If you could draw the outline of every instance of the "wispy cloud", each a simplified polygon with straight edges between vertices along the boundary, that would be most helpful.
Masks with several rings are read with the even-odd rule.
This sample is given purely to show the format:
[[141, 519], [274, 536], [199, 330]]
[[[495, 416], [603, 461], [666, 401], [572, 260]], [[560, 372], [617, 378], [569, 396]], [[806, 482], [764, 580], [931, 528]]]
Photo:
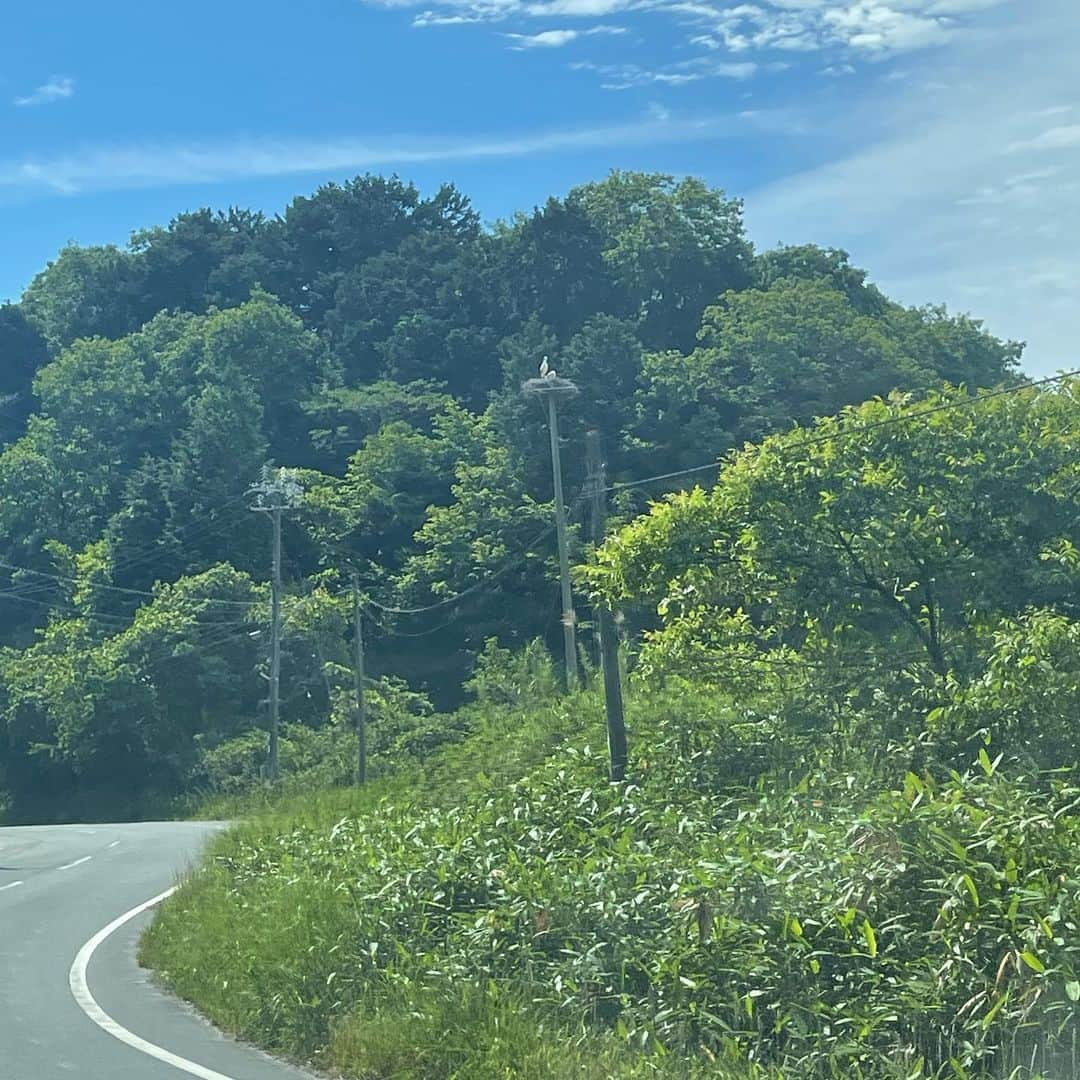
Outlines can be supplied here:
[[[419, 25], [473, 22], [500, 22], [552, 16], [595, 18], [629, 11], [667, 18], [708, 29], [697, 39], [731, 51], [762, 50], [812, 51], [838, 47], [866, 56], [914, 51], [943, 44], [968, 26], [972, 16], [1015, 0], [762, 0], [734, 4], [724, 0], [508, 0], [441, 0], [437, 7], [426, 9], [413, 20]], [[411, 0], [365, 0], [379, 6], [401, 8], [415, 7]]]
[[[405, 10], [427, 4], [412, 20], [419, 27], [477, 24], [516, 24], [504, 34], [519, 49], [564, 47], [590, 32], [569, 26], [535, 32], [527, 25], [541, 18], [588, 19], [618, 15], [624, 20], [667, 20], [676, 31], [634, 37], [634, 47], [646, 41], [651, 54], [646, 61], [630, 53], [622, 66], [609, 60], [595, 67], [606, 88], [618, 90], [655, 81], [678, 85], [710, 77], [702, 72], [674, 70], [675, 61], [688, 46], [699, 54], [722, 57], [728, 68], [714, 67], [714, 74], [744, 78], [749, 69], [735, 64], [757, 62], [758, 70], [780, 54], [793, 58], [817, 54], [812, 70], [829, 75], [848, 74], [855, 66], [950, 45], [981, 25], [980, 16], [994, 8], [1017, 4], [1018, 0], [752, 0], [743, 3], [730, 0], [435, 0], [379, 0], [362, 0], [373, 5]], [[627, 77], [616, 74], [621, 66]]]
[[617, 36], [628, 32], [624, 27], [600, 24], [583, 30], [571, 29], [556, 29], [543, 31], [533, 34], [507, 33], [503, 35], [512, 42], [512, 48], [519, 50], [542, 48], [546, 49], [563, 47], [581, 38], [598, 35]]
[[[879, 95], [847, 108], [844, 123], [863, 136], [858, 150], [812, 171], [746, 194], [751, 233], [759, 244], [814, 242], [847, 247], [889, 292], [911, 303], [942, 301], [985, 318], [992, 332], [1029, 341], [1027, 367], [1037, 373], [1080, 362], [1080, 307], [1080, 259], [1074, 239], [1080, 235], [1080, 73], [1072, 59], [1080, 47], [1080, 29], [1073, 0], [1034, 0], [1008, 35], [971, 37], [935, 66], [935, 76], [951, 87], [945, 94], [925, 82], [883, 83]], [[958, 13], [962, 0], [952, 0], [947, 11]], [[981, 5], [968, 0], [969, 11]]]
[[21, 107], [29, 107], [49, 104], [72, 97], [75, 90], [75, 84], [72, 78], [64, 76], [54, 76], [28, 94], [14, 99], [14, 105]]
[[64, 193], [167, 186], [308, 173], [334, 174], [365, 169], [392, 168], [425, 163], [520, 157], [641, 145], [703, 142], [743, 135], [769, 120], [756, 114], [731, 114], [673, 117], [651, 113], [640, 119], [599, 127], [543, 131], [529, 134], [442, 138], [402, 137], [395, 139], [367, 139], [349, 136], [326, 139], [254, 139], [196, 143], [178, 142], [87, 148], [62, 155], [0, 159], [0, 190]]
[[[526, 14], [535, 17], [565, 16], [576, 17], [602, 17], [628, 10], [638, 6], [637, 0], [526, 0], [520, 5]], [[510, 6], [519, 6], [511, 0]]]
[[1045, 150], [1064, 149], [1072, 147], [1080, 147], [1080, 124], [1072, 124], [1052, 127], [1042, 132], [1026, 143], [1021, 143], [1017, 149]]
[[853, 59], [875, 59], [942, 46], [973, 25], [970, 16], [1013, 0], [762, 0], [730, 6], [684, 0], [671, 6], [670, 11], [703, 29], [694, 40], [703, 46], [735, 52], [779, 50], [791, 52], [839, 51]]
[[431, 10], [426, 10], [416, 15], [413, 20], [413, 26], [417, 27], [458, 26], [489, 22], [490, 21], [485, 15], [463, 12], [439, 12]]
[[653, 85], [677, 86], [714, 78], [741, 80], [749, 79], [758, 71], [758, 64], [752, 61], [723, 61], [706, 55], [655, 69], [634, 63], [616, 64], [600, 64], [590, 61], [579, 61], [570, 65], [573, 70], [596, 72], [602, 79], [602, 87], [611, 90], [625, 90], [635, 87]]

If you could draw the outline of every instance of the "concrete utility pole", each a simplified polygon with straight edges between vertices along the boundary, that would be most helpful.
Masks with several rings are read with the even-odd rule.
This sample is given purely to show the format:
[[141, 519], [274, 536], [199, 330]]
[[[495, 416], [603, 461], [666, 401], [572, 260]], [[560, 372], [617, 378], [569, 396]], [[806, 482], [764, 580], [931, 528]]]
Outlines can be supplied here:
[[[596, 615], [599, 628], [609, 751], [610, 777], [614, 783], [625, 780], [628, 758], [628, 750], [623, 703], [617, 631], [611, 611], [603, 600], [597, 600]], [[591, 430], [586, 435], [588, 485], [592, 503], [591, 526], [593, 543], [598, 546], [603, 542], [606, 518], [606, 479], [599, 431]]]
[[536, 396], [546, 402], [550, 438], [559, 562], [567, 690], [572, 693], [578, 689], [578, 674], [575, 625], [576, 617], [574, 612], [569, 564], [566, 513], [563, 491], [558, 428], [557, 402], [575, 396], [578, 391], [574, 383], [558, 376], [545, 357], [540, 365], [540, 377], [526, 381], [522, 389], [527, 395]]
[[362, 619], [363, 614], [358, 575], [354, 573], [352, 579], [352, 585], [354, 612], [354, 669], [355, 717], [357, 740], [357, 783], [363, 786], [367, 780], [367, 700], [365, 690], [365, 660]]
[[281, 523], [282, 507], [275, 506], [270, 511], [273, 528], [271, 640], [270, 711], [270, 729], [267, 773], [270, 780], [276, 779], [279, 761], [280, 667], [281, 609], [281, 593], [282, 589], [281, 572]]
[[271, 631], [270, 716], [269, 748], [266, 769], [267, 778], [272, 781], [277, 778], [279, 759], [281, 602], [282, 585], [281, 572], [282, 537], [281, 532], [282, 512], [295, 508], [303, 490], [293, 470], [264, 467], [261, 482], [248, 490], [255, 498], [254, 511], [269, 514], [273, 525]]

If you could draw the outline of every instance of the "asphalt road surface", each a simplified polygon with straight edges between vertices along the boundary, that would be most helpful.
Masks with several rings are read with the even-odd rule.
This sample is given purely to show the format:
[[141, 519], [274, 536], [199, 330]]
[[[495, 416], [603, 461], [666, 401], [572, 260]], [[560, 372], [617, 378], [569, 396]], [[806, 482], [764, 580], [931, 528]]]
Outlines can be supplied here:
[[147, 910], [102, 935], [115, 921], [172, 887], [217, 826], [200, 823], [170, 823], [0, 828], [0, 1080], [177, 1080], [190, 1075], [207, 1080], [309, 1080], [308, 1074], [273, 1060], [220, 1034], [181, 1004], [156, 989], [135, 961], [137, 939], [152, 914]]

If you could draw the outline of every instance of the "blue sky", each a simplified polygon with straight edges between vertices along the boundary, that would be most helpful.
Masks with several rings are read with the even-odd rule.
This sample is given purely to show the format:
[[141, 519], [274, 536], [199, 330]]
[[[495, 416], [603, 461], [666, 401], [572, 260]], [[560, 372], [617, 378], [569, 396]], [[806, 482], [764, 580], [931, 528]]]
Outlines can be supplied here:
[[397, 172], [429, 189], [445, 179], [458, 183], [489, 222], [618, 167], [694, 174], [745, 198], [750, 234], [758, 246], [809, 241], [846, 247], [887, 291], [908, 303], [942, 302], [985, 318], [992, 331], [1029, 341], [1028, 369], [1039, 374], [1080, 361], [1080, 63], [1080, 4], [1075, 0], [311, 0], [188, 0], [184, 2], [41, 0], [8, 6], [0, 55], [0, 297], [15, 297], [63, 243], [123, 243], [132, 231], [200, 206], [244, 205], [274, 212], [319, 183], [365, 171]]

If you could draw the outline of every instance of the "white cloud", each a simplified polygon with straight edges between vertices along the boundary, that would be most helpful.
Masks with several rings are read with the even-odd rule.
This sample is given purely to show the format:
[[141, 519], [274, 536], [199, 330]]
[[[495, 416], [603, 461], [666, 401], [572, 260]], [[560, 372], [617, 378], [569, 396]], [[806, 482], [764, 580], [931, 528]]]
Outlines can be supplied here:
[[[159, 187], [307, 173], [330, 174], [434, 162], [503, 159], [562, 152], [589, 151], [626, 146], [705, 142], [746, 134], [748, 119], [737, 115], [685, 116], [677, 120], [654, 113], [642, 119], [601, 127], [544, 131], [528, 134], [441, 138], [403, 137], [394, 140], [347, 137], [324, 139], [261, 139], [195, 143], [177, 142], [87, 148], [62, 155], [0, 159], [0, 192], [50, 191], [56, 193]], [[763, 113], [762, 127], [770, 122]]]
[[[699, 72], [671, 70], [687, 46], [704, 53], [726, 54], [733, 64], [735, 54], [752, 54], [761, 71], [768, 59], [753, 54], [825, 54], [813, 67], [828, 74], [845, 73], [848, 67], [945, 46], [981, 28], [981, 17], [994, 8], [1018, 4], [1019, 0], [760, 0], [733, 3], [729, 0], [435, 0], [437, 6], [426, 8], [414, 17], [414, 25], [424, 27], [478, 23], [516, 24], [505, 35], [519, 48], [558, 48], [576, 40], [583, 32], [569, 26], [534, 33], [528, 23], [541, 18], [583, 19], [612, 16], [673, 23], [675, 32], [648, 33], [634, 40], [635, 48], [647, 40], [651, 53], [647, 60], [628, 56], [623, 67], [656, 74], [655, 80], [643, 74], [610, 79], [602, 85], [615, 89], [656, 81], [677, 85], [709, 77]], [[433, 0], [361, 0], [378, 6], [405, 9]], [[607, 60], [608, 69], [620, 66]]]
[[603, 17], [630, 9], [636, 5], [627, 0], [543, 0], [543, 2], [531, 2], [522, 4], [521, 8], [526, 14], [536, 17], [563, 16], [578, 17]]
[[[903, 84], [882, 82], [879, 96], [849, 106], [842, 121], [862, 138], [860, 149], [815, 170], [746, 195], [750, 231], [760, 246], [810, 241], [846, 247], [888, 292], [910, 303], [941, 301], [984, 318], [993, 333], [1029, 341], [1025, 366], [1036, 374], [1080, 363], [1080, 254], [1075, 241], [1080, 234], [1080, 125], [1067, 124], [1070, 98], [1080, 103], [1080, 70], [1072, 60], [1080, 46], [1080, 22], [1075, 17], [1075, 0], [1032, 0], [1023, 20], [1006, 35], [961, 39], [934, 68], [935, 80], [951, 87], [945, 93], [913, 77]], [[956, 13], [963, 0], [937, 6]]]
[[925, 6], [926, 14], [954, 16], [984, 11], [999, 6], [1008, 0], [936, 0]]
[[[622, 12], [636, 12], [694, 24], [708, 30], [696, 38], [735, 51], [750, 49], [810, 50], [837, 47], [872, 53], [907, 52], [943, 44], [972, 23], [970, 17], [1016, 0], [759, 0], [755, 3], [708, 2], [704, 0], [442, 0], [438, 9], [426, 11], [415, 20], [420, 25], [453, 22], [500, 21], [554, 16], [591, 18]], [[366, 0], [382, 6], [409, 7], [413, 0]]]
[[561, 47], [581, 37], [581, 31], [565, 29], [540, 32], [532, 35], [510, 33], [503, 35], [514, 42], [514, 47], [519, 49], [532, 48], [554, 48]]
[[444, 14], [429, 10], [416, 14], [412, 23], [416, 27], [466, 25], [487, 22], [488, 20], [482, 16], [476, 16], [464, 14]]
[[532, 34], [508, 33], [502, 35], [513, 42], [512, 48], [520, 50], [535, 48], [560, 48], [585, 36], [606, 35], [616, 36], [626, 33], [626, 29], [618, 26], [598, 25], [585, 30], [567, 29], [555, 29]]
[[859, 0], [764, 0], [760, 3], [722, 7], [682, 2], [673, 11], [708, 31], [695, 39], [712, 47], [736, 51], [759, 50], [812, 51], [833, 50], [871, 58], [916, 51], [948, 43], [968, 23], [960, 21], [960, 17], [1010, 0]]
[[1056, 126], [1043, 132], [1025, 144], [1024, 148], [1035, 150], [1043, 150], [1062, 149], [1080, 146], [1080, 125]]
[[62, 76], [54, 76], [27, 95], [15, 98], [14, 105], [22, 107], [38, 106], [52, 103], [69, 98], [74, 95], [75, 85], [73, 78]]
[[756, 74], [759, 66], [753, 61], [725, 62], [710, 56], [704, 56], [658, 68], [651, 68], [632, 63], [612, 64], [600, 64], [590, 61], [580, 61], [570, 65], [573, 70], [596, 72], [602, 79], [602, 87], [611, 90], [624, 90], [639, 86], [656, 85], [678, 86], [714, 78], [745, 80]]
[[1061, 176], [1065, 171], [1064, 166], [1052, 166], [1004, 178], [994, 184], [983, 185], [970, 194], [957, 199], [957, 206], [1017, 206], [1025, 204], [1029, 206], [1032, 200], [1040, 200], [1046, 197], [1046, 183]]

